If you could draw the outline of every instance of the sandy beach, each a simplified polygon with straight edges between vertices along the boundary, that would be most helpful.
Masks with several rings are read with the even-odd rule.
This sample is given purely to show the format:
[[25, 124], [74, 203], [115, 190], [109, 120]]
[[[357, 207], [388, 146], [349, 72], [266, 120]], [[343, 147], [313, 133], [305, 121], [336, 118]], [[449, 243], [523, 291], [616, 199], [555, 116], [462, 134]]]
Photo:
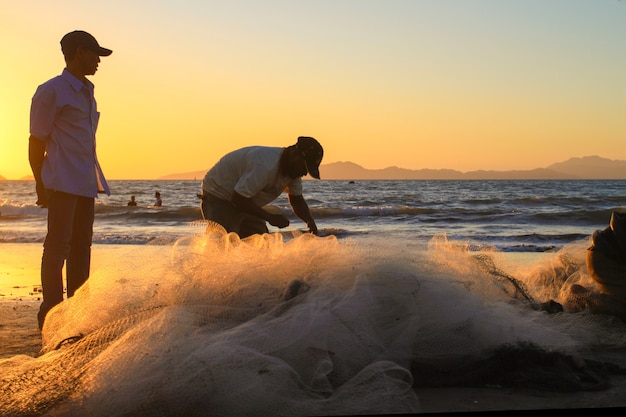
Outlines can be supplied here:
[[[519, 389], [490, 387], [419, 388], [415, 389], [420, 401], [421, 411], [425, 413], [493, 411], [498, 410], [520, 410], [592, 408], [617, 408], [626, 407], [626, 375], [611, 377], [610, 388], [599, 391], [590, 391], [561, 393]], [[41, 249], [41, 244], [0, 244], [0, 335], [0, 361], [18, 355], [36, 356], [40, 354], [41, 338], [36, 319], [40, 295], [33, 289], [38, 284], [39, 264]], [[94, 245], [92, 271], [119, 260], [121, 255], [130, 257], [139, 256], [147, 249], [141, 246], [121, 245]], [[151, 250], [163, 250], [167, 248], [152, 248]]]

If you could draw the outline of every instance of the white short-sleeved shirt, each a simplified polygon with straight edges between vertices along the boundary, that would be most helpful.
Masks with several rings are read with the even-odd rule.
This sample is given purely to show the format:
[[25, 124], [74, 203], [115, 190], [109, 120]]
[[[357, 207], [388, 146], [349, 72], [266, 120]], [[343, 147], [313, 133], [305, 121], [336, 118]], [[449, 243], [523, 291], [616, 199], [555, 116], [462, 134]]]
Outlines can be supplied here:
[[64, 69], [61, 75], [51, 79], [38, 87], [32, 99], [30, 117], [30, 134], [45, 141], [47, 155], [44, 160], [42, 170], [42, 180], [46, 188], [87, 197], [97, 197], [98, 192], [111, 193], [96, 156], [96, 132], [100, 115], [98, 111], [94, 95], [94, 85], [89, 81], [83, 82]]
[[302, 181], [300, 177], [294, 179], [280, 173], [279, 164], [284, 148], [255, 146], [238, 149], [225, 155], [206, 173], [202, 184], [203, 192], [213, 195], [230, 202], [234, 191], [247, 198], [252, 198], [253, 202], [261, 207], [273, 201], [284, 191], [291, 195], [302, 195]]

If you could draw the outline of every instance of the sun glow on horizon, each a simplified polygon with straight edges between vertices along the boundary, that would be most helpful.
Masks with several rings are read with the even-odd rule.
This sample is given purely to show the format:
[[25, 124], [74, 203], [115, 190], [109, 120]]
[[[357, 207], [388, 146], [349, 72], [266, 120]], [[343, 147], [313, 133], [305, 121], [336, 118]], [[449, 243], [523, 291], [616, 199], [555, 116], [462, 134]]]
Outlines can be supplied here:
[[597, 155], [610, 159], [626, 160], [624, 112], [626, 108], [626, 51], [621, 40], [626, 39], [626, 6], [623, 2], [570, 0], [541, 1], [479, 0], [474, 2], [425, 0], [318, 2], [292, 2], [236, 0], [232, 2], [183, 0], [175, 3], [138, 1], [80, 2], [73, 0], [60, 0], [56, 3], [3, 2], [0, 32], [5, 42], [0, 71], [5, 84], [0, 102], [0, 175], [12, 180], [31, 175], [27, 157], [30, 100], [37, 86], [61, 72], [64, 64], [58, 41], [64, 33], [79, 28], [89, 31], [114, 54], [104, 58], [93, 78], [101, 117], [97, 135], [98, 157], [108, 179], [153, 179], [170, 174], [207, 169], [226, 152], [247, 145], [288, 146], [301, 134], [318, 138], [326, 150], [323, 164], [348, 160], [371, 170], [395, 166], [408, 169], [507, 170], [539, 168], [574, 157]]

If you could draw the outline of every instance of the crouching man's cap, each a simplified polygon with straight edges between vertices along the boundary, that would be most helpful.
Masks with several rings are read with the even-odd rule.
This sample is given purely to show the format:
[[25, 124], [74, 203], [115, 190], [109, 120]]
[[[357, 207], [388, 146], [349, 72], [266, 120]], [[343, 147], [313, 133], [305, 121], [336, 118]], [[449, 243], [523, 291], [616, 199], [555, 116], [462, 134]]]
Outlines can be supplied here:
[[323, 157], [323, 148], [317, 140], [311, 137], [301, 136], [298, 140], [296, 147], [305, 159], [307, 171], [313, 177], [320, 180], [319, 167]]

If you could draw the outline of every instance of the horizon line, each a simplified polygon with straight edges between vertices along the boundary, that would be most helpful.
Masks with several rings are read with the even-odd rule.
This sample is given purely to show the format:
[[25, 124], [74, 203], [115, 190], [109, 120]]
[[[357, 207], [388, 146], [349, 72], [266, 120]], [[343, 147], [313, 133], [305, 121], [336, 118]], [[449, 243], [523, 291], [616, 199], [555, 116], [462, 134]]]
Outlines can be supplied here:
[[[599, 159], [611, 163], [623, 163], [626, 169], [626, 160], [614, 160], [596, 155], [580, 157], [571, 157], [565, 161], [553, 163], [547, 167], [543, 167], [528, 169], [511, 169], [507, 170], [485, 169], [479, 169], [468, 171], [462, 171], [451, 168], [424, 168], [414, 169], [395, 166], [390, 166], [383, 168], [374, 169], [366, 168], [359, 164], [351, 161], [338, 161], [320, 165], [320, 167], [341, 164], [350, 164], [359, 168], [364, 171], [375, 172], [381, 172], [387, 170], [399, 170], [409, 172], [417, 173], [425, 171], [432, 172], [453, 172], [463, 175], [484, 173], [485, 174], [507, 174], [515, 173], [522, 174], [542, 170], [551, 171], [561, 177], [567, 173], [559, 171], [554, 171], [548, 167], [556, 165], [571, 164], [575, 161], [582, 161], [592, 159]], [[183, 179], [192, 180], [192, 178], [182, 178], [183, 176], [204, 173], [206, 173], [209, 169], [168, 174], [153, 178], [111, 178], [111, 180], [181, 180]], [[596, 179], [602, 180], [617, 179], [626, 179], [626, 174], [621, 178], [606, 178], [590, 177], [586, 176], [580, 177], [569, 174], [572, 178], [543, 178], [546, 179]], [[27, 180], [34, 180], [34, 176], [31, 173], [18, 178], [5, 178], [0, 173], [0, 180], [12, 181]], [[460, 180], [469, 179], [499, 179], [497, 178], [438, 178], [441, 179], [456, 179]], [[346, 177], [338, 178], [333, 177], [327, 179], [351, 179]], [[393, 178], [396, 179], [422, 179], [420, 178]], [[362, 179], [373, 180], [377, 178], [360, 178]], [[199, 175], [194, 175], [194, 179], [198, 179]], [[437, 178], [422, 178], [425, 179], [439, 179]], [[385, 180], [390, 178], [378, 178]], [[500, 178], [503, 179], [514, 179], [512, 178]], [[200, 179], [205, 175], [201, 174]], [[519, 178], [522, 179], [532, 179], [530, 178]], [[601, 167], [594, 167], [597, 169]]]

